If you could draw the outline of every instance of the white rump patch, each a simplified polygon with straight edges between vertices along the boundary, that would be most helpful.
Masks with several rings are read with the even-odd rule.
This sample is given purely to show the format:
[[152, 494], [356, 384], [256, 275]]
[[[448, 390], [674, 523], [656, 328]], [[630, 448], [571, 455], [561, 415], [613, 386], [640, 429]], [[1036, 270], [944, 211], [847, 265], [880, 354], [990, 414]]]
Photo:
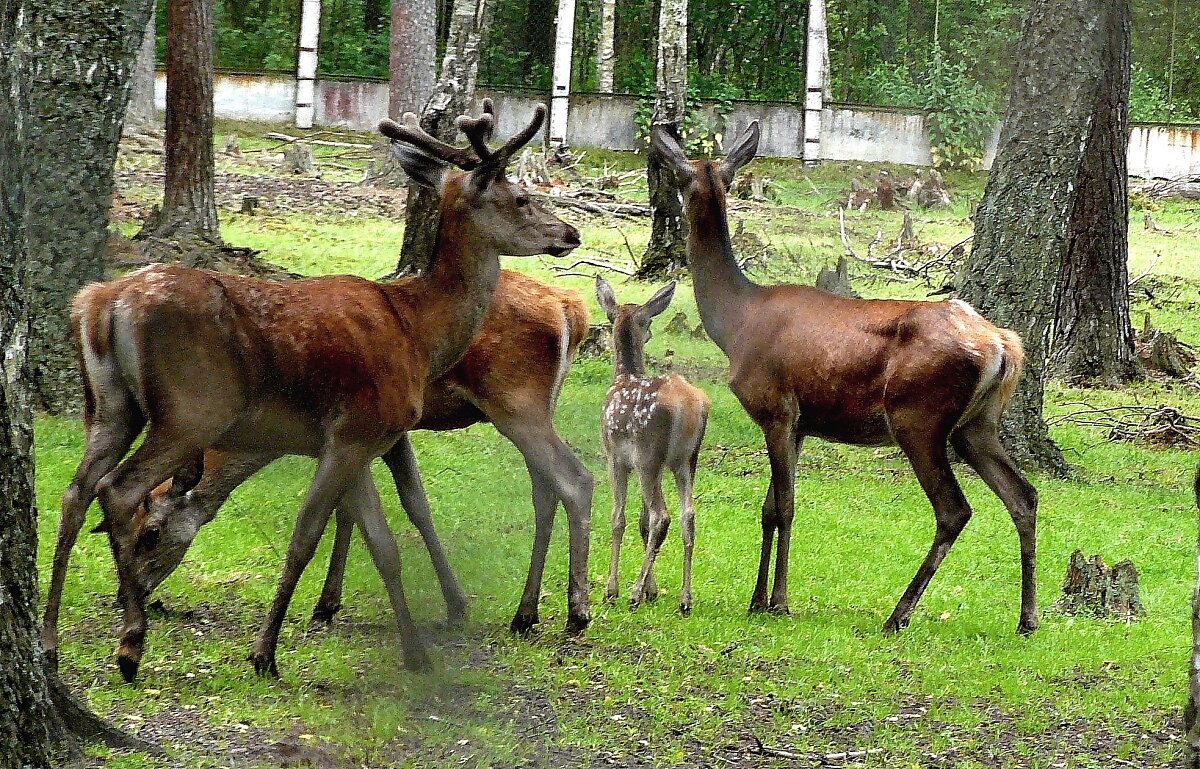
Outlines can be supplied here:
[[969, 304], [961, 299], [952, 299], [948, 302], [957, 307], [970, 315], [979, 318], [983, 317]]

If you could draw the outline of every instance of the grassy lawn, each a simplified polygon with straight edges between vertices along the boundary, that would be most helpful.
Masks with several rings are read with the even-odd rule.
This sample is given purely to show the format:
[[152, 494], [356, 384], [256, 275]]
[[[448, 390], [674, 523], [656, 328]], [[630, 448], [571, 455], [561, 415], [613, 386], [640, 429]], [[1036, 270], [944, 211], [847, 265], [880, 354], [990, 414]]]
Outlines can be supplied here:
[[[885, 638], [878, 631], [930, 545], [934, 518], [906, 462], [895, 449], [857, 449], [809, 440], [799, 462], [789, 617], [746, 615], [760, 548], [759, 510], [768, 475], [763, 439], [722, 382], [723, 357], [713, 344], [662, 330], [675, 309], [698, 321], [687, 278], [647, 350], [691, 373], [714, 401], [697, 480], [696, 608], [686, 619], [676, 611], [682, 558], [676, 521], [659, 560], [660, 601], [631, 612], [626, 599], [604, 605], [611, 500], [599, 438], [599, 408], [611, 376], [610, 358], [578, 360], [567, 380], [556, 419], [559, 431], [597, 477], [592, 544], [593, 623], [583, 639], [565, 638], [565, 522], [559, 522], [548, 566], [540, 632], [530, 639], [511, 638], [506, 629], [523, 585], [533, 535], [529, 485], [519, 454], [488, 425], [414, 439], [442, 539], [472, 601], [470, 622], [462, 633], [440, 630], [443, 608], [433, 571], [383, 472], [378, 479], [405, 561], [406, 590], [439, 660], [437, 673], [404, 673], [387, 599], [362, 545], [356, 541], [346, 579], [346, 607], [330, 629], [310, 630], [307, 615], [319, 592], [328, 540], [300, 584], [280, 645], [281, 681], [257, 679], [245, 657], [274, 590], [294, 515], [313, 470], [311, 459], [283, 459], [244, 486], [199, 538], [184, 566], [159, 589], [163, 608], [153, 617], [142, 676], [125, 686], [110, 661], [119, 621], [111, 560], [103, 536], [83, 536], [75, 552], [63, 609], [63, 673], [97, 710], [165, 747], [166, 757], [91, 752], [111, 766], [622, 766], [1104, 767], [1181, 765], [1180, 717], [1189, 648], [1188, 603], [1194, 577], [1196, 513], [1188, 492], [1196, 457], [1189, 450], [1109, 442], [1101, 430], [1063, 423], [1053, 433], [1079, 471], [1069, 480], [1033, 477], [1041, 493], [1039, 600], [1044, 611], [1058, 594], [1069, 554], [1075, 549], [1137, 564], [1147, 616], [1133, 625], [1044, 613], [1041, 631], [1029, 639], [1016, 636], [1019, 567], [1016, 534], [999, 501], [964, 467], [962, 481], [977, 512], [901, 636]], [[807, 169], [787, 161], [758, 161], [756, 172], [778, 180], [780, 206], [738, 204], [733, 216], [775, 251], [754, 277], [809, 282], [842, 251], [836, 205], [855, 174], [867, 180], [878, 170], [846, 164]], [[331, 208], [293, 214], [267, 209], [254, 216], [222, 211], [224, 237], [298, 272], [380, 275], [393, 267], [403, 226], [395, 219]], [[1155, 203], [1154, 218], [1174, 235], [1142, 233], [1140, 207], [1133, 211], [1131, 274], [1154, 267], [1148, 291], [1135, 291], [1135, 315], [1199, 344], [1200, 226], [1195, 204]], [[81, 424], [45, 416], [37, 424], [42, 568], [48, 576], [60, 497], [83, 451]], [[1200, 390], [1189, 384], [1149, 382], [1118, 392], [1049, 387], [1048, 413], [1065, 414], [1071, 402], [1167, 404], [1200, 415]], [[919, 240], [949, 246], [970, 234], [970, 206], [983, 194], [981, 175], [954, 175], [951, 210], [913, 213]], [[581, 226], [585, 244], [576, 255], [627, 258], [647, 241], [646, 222], [561, 214]], [[903, 214], [871, 211], [846, 215], [847, 235], [860, 255], [878, 231], [894, 240]], [[891, 280], [856, 264], [857, 286], [865, 296], [925, 296], [930, 287]], [[551, 258], [506, 259], [508, 265], [577, 287], [600, 319], [587, 277], [554, 277]], [[621, 572], [623, 597], [636, 575], [641, 549], [630, 526]], [[585, 162], [594, 168], [635, 166], [629, 155], [595, 152]], [[656, 285], [616, 285], [623, 301], [643, 301]], [[264, 164], [239, 160], [226, 171], [264, 173]], [[154, 199], [152, 187], [125, 189], [128, 199]], [[270, 146], [247, 135], [242, 148]]]

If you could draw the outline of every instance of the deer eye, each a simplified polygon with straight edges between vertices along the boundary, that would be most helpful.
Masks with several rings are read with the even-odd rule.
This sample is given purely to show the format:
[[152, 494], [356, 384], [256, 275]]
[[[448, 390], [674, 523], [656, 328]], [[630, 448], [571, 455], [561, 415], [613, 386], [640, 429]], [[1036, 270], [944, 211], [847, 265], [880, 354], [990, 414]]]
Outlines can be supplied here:
[[521, 196], [516, 199], [516, 205], [519, 207], [523, 207], [527, 206], [531, 203], [531, 199], [527, 196]]

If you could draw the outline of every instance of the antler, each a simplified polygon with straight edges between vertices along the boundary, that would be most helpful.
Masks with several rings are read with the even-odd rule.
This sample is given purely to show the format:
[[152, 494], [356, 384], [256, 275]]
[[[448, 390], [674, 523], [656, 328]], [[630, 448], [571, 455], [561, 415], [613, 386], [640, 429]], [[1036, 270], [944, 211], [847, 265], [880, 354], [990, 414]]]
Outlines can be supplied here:
[[482, 103], [481, 115], [477, 118], [461, 115], [456, 121], [456, 126], [468, 137], [471, 147], [456, 147], [441, 140], [422, 129], [416, 115], [410, 112], [403, 115], [403, 126], [390, 119], [381, 120], [378, 128], [382, 134], [392, 139], [415, 146], [434, 156], [463, 170], [471, 171], [493, 158], [494, 154], [486, 145], [486, 141], [491, 138], [495, 125], [494, 101], [486, 97]]
[[501, 148], [494, 153], [492, 160], [500, 168], [505, 167], [514, 153], [520, 149], [532, 139], [539, 131], [547, 115], [547, 107], [543, 104], [537, 104], [534, 114], [530, 124], [524, 130], [510, 138]]

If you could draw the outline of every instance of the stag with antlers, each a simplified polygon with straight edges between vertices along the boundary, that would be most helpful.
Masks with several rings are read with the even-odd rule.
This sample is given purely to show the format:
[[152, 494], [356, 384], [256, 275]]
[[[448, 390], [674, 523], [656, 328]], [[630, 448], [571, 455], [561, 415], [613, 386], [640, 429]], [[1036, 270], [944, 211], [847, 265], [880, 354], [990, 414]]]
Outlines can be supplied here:
[[[762, 510], [762, 543], [757, 581], [750, 607], [752, 611], [788, 612], [788, 557], [794, 509], [795, 464], [802, 440], [807, 434], [854, 445], [900, 445], [935, 511], [936, 529], [933, 545], [883, 628], [886, 633], [905, 628], [915, 605], [972, 514], [948, 459], [948, 443], [973, 467], [1007, 507], [1019, 535], [1022, 573], [1018, 633], [1031, 633], [1037, 626], [1035, 559], [1037, 493], [1008, 456], [999, 438], [999, 418], [1021, 375], [1024, 351], [1016, 333], [992, 325], [959, 299], [944, 302], [848, 299], [802, 285], [761, 286], [751, 282], [739, 267], [730, 243], [725, 196], [739, 168], [756, 156], [760, 129], [756, 121], [736, 140], [724, 161], [689, 161], [668, 128], [657, 126], [652, 130], [651, 161], [672, 170], [684, 199], [690, 228], [687, 255], [703, 326], [730, 361], [730, 388], [765, 435], [772, 477]], [[768, 598], [767, 585], [776, 534], [774, 585]]]
[[[494, 117], [459, 118], [458, 125], [475, 150], [470, 172], [451, 171], [463, 153], [423, 133], [407, 115], [403, 126], [385, 120], [380, 130], [394, 140], [397, 158], [411, 179], [439, 192], [441, 198], [437, 253], [430, 271], [407, 282], [386, 285], [344, 275], [280, 283], [177, 267], [151, 266], [110, 282], [86, 287], [76, 298], [72, 315], [82, 362], [87, 430], [86, 454], [64, 498], [62, 529], [77, 531], [92, 499], [99, 498], [117, 569], [124, 620], [116, 662], [127, 680], [135, 678], [143, 652], [146, 621], [143, 590], [135, 583], [128, 556], [136, 549], [136, 515], [148, 493], [210, 448], [245, 454], [283, 453], [315, 455], [318, 469], [297, 517], [278, 590], [250, 656], [258, 673], [278, 674], [275, 655], [279, 631], [297, 581], [310, 560], [332, 510], [338, 502], [353, 514], [387, 589], [400, 630], [404, 664], [411, 669], [428, 669], [429, 660], [403, 596], [398, 552], [368, 467], [419, 422], [427, 381], [448, 371], [462, 356], [482, 324], [498, 280], [500, 255], [562, 254], [580, 245], [578, 232], [530, 200], [525, 190], [506, 179], [505, 169], [514, 152], [534, 137], [545, 118], [545, 106], [539, 106], [530, 124], [496, 151], [486, 145]], [[43, 644], [49, 654], [56, 650], [56, 605], [48, 608]], [[144, 426], [148, 431], [137, 451], [125, 456]]]
[[614, 379], [604, 402], [601, 433], [608, 460], [613, 496], [611, 561], [605, 597], [609, 600], [617, 598], [620, 551], [626, 524], [625, 507], [629, 475], [636, 470], [644, 503], [638, 526], [646, 550], [641, 569], [629, 595], [634, 606], [657, 595], [653, 567], [668, 530], [670, 520], [662, 490], [662, 476], [668, 467], [675, 478], [680, 501], [680, 527], [684, 546], [683, 577], [679, 608], [684, 615], [692, 611], [692, 564], [695, 536], [694, 478], [709, 411], [709, 399], [705, 393], [677, 374], [653, 377], [645, 376], [644, 347], [649, 338], [651, 321], [668, 307], [674, 295], [675, 283], [662, 288], [644, 304], [619, 304], [609, 283], [597, 275], [596, 290], [600, 305], [612, 323], [615, 359]]

